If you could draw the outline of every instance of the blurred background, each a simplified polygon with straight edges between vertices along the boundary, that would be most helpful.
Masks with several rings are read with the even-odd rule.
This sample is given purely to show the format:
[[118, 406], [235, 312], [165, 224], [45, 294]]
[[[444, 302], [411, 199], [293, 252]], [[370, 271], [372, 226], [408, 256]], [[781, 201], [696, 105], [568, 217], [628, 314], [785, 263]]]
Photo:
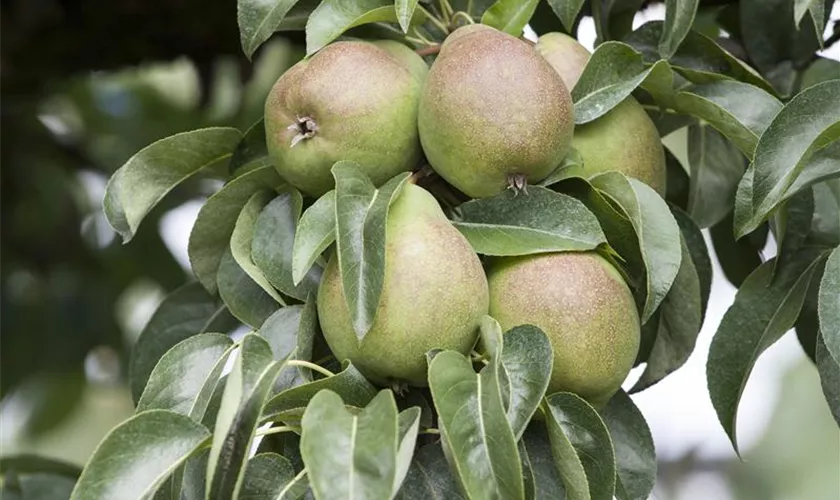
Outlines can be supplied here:
[[[235, 1], [203, 2], [199, 0], [131, 0], [115, 1], [3, 0], [2, 5], [2, 75], [0, 205], [0, 456], [32, 452], [82, 466], [106, 432], [133, 412], [125, 375], [130, 347], [162, 297], [191, 278], [186, 249], [189, 232], [201, 204], [219, 185], [198, 181], [179, 187], [147, 219], [131, 244], [122, 246], [102, 215], [101, 202], [108, 176], [141, 148], [173, 133], [214, 125], [232, 125], [244, 130], [261, 117], [264, 98], [276, 78], [303, 55], [302, 35], [277, 36], [249, 61], [240, 53]], [[756, 366], [740, 406], [739, 433], [745, 462], [739, 461], [715, 416], [705, 385], [705, 361], [712, 334], [736, 293], [717, 266], [706, 321], [693, 355], [682, 369], [634, 398], [651, 426], [660, 463], [656, 499], [840, 499], [840, 433], [824, 402], [816, 370], [791, 332], [765, 353]], [[677, 158], [686, 158], [684, 130], [664, 139]], [[635, 25], [665, 17], [662, 4], [653, 4], [636, 16]], [[580, 23], [579, 39], [591, 48], [596, 36], [591, 17]], [[840, 61], [840, 43], [821, 55]], [[776, 251], [771, 240], [763, 254], [769, 259]], [[830, 19], [840, 20], [840, 5], [836, 5]]]

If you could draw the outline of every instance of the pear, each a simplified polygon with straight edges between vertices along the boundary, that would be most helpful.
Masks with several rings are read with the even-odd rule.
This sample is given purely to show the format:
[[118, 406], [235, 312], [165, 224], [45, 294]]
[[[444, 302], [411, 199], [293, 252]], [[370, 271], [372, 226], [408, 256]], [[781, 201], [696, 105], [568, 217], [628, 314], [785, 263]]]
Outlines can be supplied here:
[[[666, 187], [666, 167], [664, 150], [657, 129], [640, 104], [632, 96], [627, 98], [609, 112], [590, 123], [576, 126], [572, 144], [582, 156], [583, 168], [579, 173], [588, 177], [607, 171], [616, 170], [643, 181], [664, 197]], [[590, 56], [588, 50], [571, 37], [560, 33], [548, 33], [539, 38], [536, 49], [558, 73], [570, 89], [574, 88]]]
[[318, 197], [335, 186], [330, 169], [338, 160], [350, 160], [359, 164], [374, 183], [380, 185], [397, 174], [415, 168], [422, 155], [417, 128], [417, 113], [420, 94], [428, 68], [422, 58], [406, 46], [392, 41], [363, 42], [349, 41], [332, 43], [311, 57], [297, 63], [279, 78], [268, 95], [265, 106], [265, 125], [268, 154], [282, 178], [308, 195]]
[[321, 327], [326, 341], [337, 359], [348, 359], [370, 380], [383, 385], [406, 383], [417, 386], [427, 386], [427, 352], [433, 349], [449, 349], [468, 354], [476, 341], [479, 323], [488, 310], [488, 285], [480, 261], [464, 237], [448, 221], [434, 197], [422, 188], [408, 183], [391, 206], [386, 224], [386, 244], [383, 289], [371, 329], [359, 342], [353, 327], [344, 294], [336, 257], [332, 257], [323, 275], [319, 289], [317, 303]]
[[498, 321], [505, 331], [522, 324], [531, 324], [540, 328], [547, 334], [553, 347], [554, 361], [548, 392], [568, 391], [579, 395], [598, 408], [603, 407], [620, 387], [633, 366], [640, 345], [640, 324], [634, 298], [619, 272], [606, 260], [594, 252], [562, 252], [496, 259], [487, 272], [490, 292], [490, 315]]
[[423, 150], [431, 166], [446, 180], [464, 193], [473, 198], [494, 196], [512, 184], [519, 186], [525, 181], [535, 183], [547, 177], [561, 162], [569, 150], [574, 124], [571, 97], [561, 78], [526, 42], [484, 25], [471, 25], [455, 30], [445, 41], [429, 72], [421, 98], [418, 123]]

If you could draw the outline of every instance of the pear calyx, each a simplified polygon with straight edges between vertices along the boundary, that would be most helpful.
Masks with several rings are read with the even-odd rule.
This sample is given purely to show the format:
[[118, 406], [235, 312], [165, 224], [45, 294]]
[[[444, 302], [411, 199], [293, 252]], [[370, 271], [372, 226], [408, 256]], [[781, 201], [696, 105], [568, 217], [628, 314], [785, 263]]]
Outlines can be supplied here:
[[295, 122], [287, 127], [288, 130], [297, 131], [296, 135], [292, 138], [290, 147], [293, 147], [302, 141], [313, 137], [318, 132], [318, 126], [314, 119], [307, 116], [301, 117], [297, 116]]

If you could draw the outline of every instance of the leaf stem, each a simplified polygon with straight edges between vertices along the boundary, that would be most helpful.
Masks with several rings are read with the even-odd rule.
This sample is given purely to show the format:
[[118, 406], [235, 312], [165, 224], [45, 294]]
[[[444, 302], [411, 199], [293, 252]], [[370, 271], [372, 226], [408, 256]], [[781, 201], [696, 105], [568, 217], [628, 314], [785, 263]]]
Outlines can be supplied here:
[[455, 24], [458, 19], [464, 19], [465, 23], [464, 25], [471, 25], [476, 23], [468, 13], [462, 11], [458, 11], [453, 14], [452, 19], [452, 23]]
[[430, 40], [425, 36], [415, 27], [413, 28], [415, 37], [421, 41], [424, 45], [431, 46], [436, 45], [436, 42]]
[[488, 365], [489, 361], [483, 356], [476, 351], [474, 350], [472, 351], [471, 352], [471, 359], [474, 361], [483, 363], [484, 365]]
[[[439, 0], [439, 2], [444, 18], [445, 23], [448, 25], [451, 23], [451, 17], [454, 13], [454, 10], [448, 0]], [[448, 29], [446, 32], [448, 33]]]
[[421, 429], [419, 433], [421, 434], [440, 435], [440, 433], [439, 429], [435, 428], [429, 428], [425, 429]]
[[449, 23], [448, 16], [444, 10], [444, 16], [446, 16], [445, 22], [442, 21], [418, 3], [417, 8], [434, 24], [445, 34], [450, 33], [446, 25]]
[[265, 436], [269, 435], [282, 433], [287, 432], [298, 432], [301, 430], [299, 427], [287, 426], [278, 426], [276, 427], [272, 427], [256, 432], [255, 435], [260, 436]]
[[334, 375], [336, 374], [332, 372], [323, 367], [311, 362], [302, 360], [290, 360], [286, 361], [286, 366], [295, 366], [307, 368], [322, 374], [328, 377], [336, 376]]

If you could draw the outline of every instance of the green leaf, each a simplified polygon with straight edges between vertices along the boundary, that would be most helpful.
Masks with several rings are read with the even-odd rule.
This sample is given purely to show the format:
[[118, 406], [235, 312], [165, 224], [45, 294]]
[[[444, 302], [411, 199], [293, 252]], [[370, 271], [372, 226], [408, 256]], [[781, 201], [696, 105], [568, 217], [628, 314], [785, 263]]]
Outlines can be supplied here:
[[595, 409], [582, 399], [572, 393], [558, 392], [546, 398], [545, 407], [547, 425], [553, 455], [566, 489], [566, 499], [571, 500], [585, 499], [600, 500], [611, 500], [614, 494], [616, 477], [616, 459], [608, 429]]
[[82, 471], [80, 467], [70, 463], [55, 459], [32, 454], [17, 454], [15, 455], [8, 455], [0, 458], [0, 474], [5, 474], [11, 472], [18, 474], [32, 474], [41, 473], [62, 476], [72, 479], [78, 478]]
[[450, 465], [454, 470], [464, 492], [471, 498], [502, 498], [514, 500], [524, 498], [521, 465], [515, 438], [507, 419], [499, 384], [499, 377], [496, 365], [491, 363], [478, 374], [474, 372], [470, 361], [462, 355], [453, 351], [442, 351], [431, 360], [429, 368], [429, 385], [438, 414], [438, 425]]
[[85, 467], [71, 496], [71, 500], [151, 499], [158, 487], [182, 464], [208, 442], [210, 434], [205, 427], [186, 416], [166, 410], [151, 410], [133, 416], [113, 429], [98, 446]]
[[721, 134], [710, 126], [695, 124], [688, 128], [688, 154], [691, 171], [691, 178], [688, 211], [696, 223], [702, 228], [708, 228], [723, 220], [732, 209], [738, 184], [746, 168], [744, 158], [736, 147]]
[[840, 245], [840, 179], [833, 179], [813, 185], [814, 209], [814, 217], [811, 223], [810, 239], [824, 246], [835, 246]]
[[296, 5], [299, 0], [238, 0], [238, 21], [242, 50], [249, 59], [261, 44], [268, 40], [278, 28], [292, 7]]
[[214, 436], [208, 460], [206, 486], [209, 498], [237, 498], [241, 490], [248, 456], [250, 452], [254, 434], [259, 422], [260, 413], [269, 395], [277, 376], [283, 365], [283, 361], [274, 361], [269, 344], [260, 336], [248, 333], [241, 341], [239, 353], [226, 382], [219, 412], [215, 423]]
[[653, 67], [645, 69], [641, 54], [630, 46], [620, 42], [605, 42], [598, 47], [588, 61], [578, 81], [571, 92], [575, 107], [574, 114], [576, 125], [584, 124], [601, 117], [629, 96], [653, 71]]
[[0, 498], [7, 500], [26, 500], [30, 499], [45, 500], [65, 500], [69, 498], [75, 485], [75, 480], [62, 476], [46, 473], [27, 474], [18, 476], [13, 470], [4, 477], [4, 481], [0, 488]]
[[548, 0], [548, 2], [555, 14], [559, 19], [568, 33], [572, 33], [573, 27], [579, 13], [586, 0]]
[[239, 498], [243, 500], [282, 500], [300, 497], [291, 495], [288, 488], [293, 484], [296, 474], [290, 461], [282, 456], [274, 453], [261, 453], [256, 455], [248, 461]]
[[657, 467], [654, 444], [650, 430], [642, 414], [625, 391], [619, 390], [600, 413], [609, 431], [615, 450], [617, 475], [615, 495], [618, 500], [645, 500], [649, 498], [654, 487], [656, 479]]
[[185, 285], [175, 290], [163, 300], [140, 334], [132, 350], [128, 369], [129, 379], [133, 400], [138, 401], [156, 364], [166, 352], [180, 342], [194, 335], [211, 331], [227, 332], [236, 325], [236, 321], [218, 299], [211, 297], [199, 283], [194, 282]]
[[721, 81], [687, 87], [676, 94], [674, 105], [678, 111], [695, 116], [707, 122], [725, 136], [749, 158], [752, 159], [759, 138], [782, 107], [781, 103], [774, 97], [762, 90], [749, 84], [731, 81]]
[[580, 172], [584, 169], [583, 159], [578, 150], [572, 147], [569, 152], [558, 167], [547, 177], [541, 181], [538, 185], [544, 187], [549, 187], [562, 181], [569, 178], [578, 177]]
[[420, 407], [412, 407], [400, 412], [399, 419], [398, 444], [395, 462], [395, 474], [391, 494], [391, 498], [395, 497], [399, 491], [406, 477], [412, 461], [421, 420], [422, 411]]
[[682, 256], [679, 270], [668, 293], [659, 308], [660, 313], [657, 335], [647, 360], [646, 368], [630, 392], [637, 392], [643, 390], [662, 380], [685, 363], [693, 351], [702, 325], [702, 301], [700, 280], [690, 252], [684, 239], [681, 235], [681, 248]]
[[228, 166], [229, 173], [235, 177], [252, 170], [265, 166], [271, 165], [267, 150], [264, 120], [260, 119], [246, 131], [233, 153]]
[[286, 305], [285, 301], [275, 289], [252, 259], [251, 248], [254, 236], [256, 222], [263, 208], [267, 205], [274, 195], [271, 191], [262, 190], [253, 194], [243, 207], [237, 219], [234, 230], [231, 236], [230, 244], [231, 254], [238, 265], [265, 293], [281, 305]]
[[385, 263], [386, 221], [390, 204], [399, 194], [410, 174], [406, 172], [398, 175], [377, 189], [356, 164], [348, 161], [340, 161], [333, 166], [332, 171], [336, 181], [335, 219], [336, 223], [338, 265], [342, 279], [342, 285], [356, 334], [361, 341], [372, 325], [382, 289]]
[[[402, 481], [397, 463], [397, 457], [400, 446], [400, 427], [396, 403], [391, 391], [383, 390], [358, 414], [348, 412], [339, 394], [326, 390], [317, 394], [308, 405], [302, 419], [301, 452], [309, 474], [310, 483], [317, 498], [338, 498], [349, 497], [389, 499], [394, 496]], [[407, 433], [409, 449], [413, 450], [419, 412], [414, 412], [414, 426]]]
[[818, 305], [818, 311], [821, 334], [827, 351], [832, 357], [836, 364], [840, 365], [840, 247], [836, 247], [832, 252], [827, 260], [824, 272], [820, 283]]
[[217, 285], [220, 296], [227, 306], [230, 313], [243, 323], [256, 329], [273, 313], [278, 309], [279, 304], [251, 279], [233, 258], [230, 248], [228, 247], [222, 256], [217, 275]]
[[320, 198], [304, 212], [297, 226], [292, 253], [292, 274], [294, 286], [300, 284], [318, 258], [335, 240], [336, 215], [335, 206], [335, 191], [331, 190]]
[[69, 498], [81, 472], [81, 468], [72, 464], [36, 455], [23, 454], [7, 456], [0, 459], [0, 474], [3, 479], [0, 485], [0, 498], [11, 500], [22, 499], [53, 500], [65, 500]]
[[632, 23], [636, 13], [642, 6], [644, 0], [601, 0], [600, 2], [594, 3], [592, 8], [597, 37], [597, 41], [602, 41], [622, 38], [632, 30]]
[[188, 416], [200, 423], [203, 417], [226, 362], [232, 350], [233, 341], [225, 335], [214, 333], [207, 333], [194, 336], [182, 341], [167, 352], [156, 365], [137, 405], [137, 412], [153, 409], [168, 410]]
[[500, 324], [494, 319], [486, 315], [481, 322], [481, 339], [501, 379], [503, 404], [506, 409], [507, 418], [516, 440], [518, 441], [538, 407], [547, 389], [553, 366], [553, 355], [551, 343], [545, 333], [540, 329], [531, 325], [517, 326], [502, 334]]
[[418, 0], [396, 0], [395, 2], [396, 16], [400, 26], [404, 33], [408, 33], [410, 27], [411, 21], [417, 6]]
[[692, 27], [697, 10], [699, 1], [697, 0], [666, 0], [666, 4], [665, 19], [658, 47], [660, 55], [665, 59], [669, 59], [677, 50]]
[[481, 17], [481, 23], [495, 28], [516, 37], [520, 36], [533, 15], [540, 0], [498, 0], [486, 10]]
[[752, 182], [752, 213], [748, 219], [739, 221], [736, 213], [736, 236], [740, 237], [753, 230], [781, 203], [809, 185], [829, 177], [840, 175], [840, 102], [837, 98], [840, 93], [840, 80], [834, 80], [812, 86], [796, 96], [778, 113], [761, 137], [756, 147], [753, 165], [754, 172]]
[[345, 369], [338, 374], [285, 390], [270, 399], [263, 411], [263, 420], [288, 421], [294, 421], [300, 419], [309, 401], [320, 391], [326, 389], [336, 393], [343, 399], [346, 405], [357, 407], [362, 407], [369, 403], [376, 394], [376, 389], [351, 363], [347, 362]]
[[814, 201], [812, 189], [808, 189], [799, 193], [792, 198], [786, 201], [774, 215], [771, 221], [771, 225], [776, 242], [777, 250], [775, 269], [786, 266], [806, 240], [811, 229], [811, 224], [814, 214]]
[[837, 75], [840, 74], [840, 61], [824, 57], [817, 56], [814, 60], [801, 75], [801, 82], [799, 90], [806, 89], [816, 84], [830, 80], [837, 79]]
[[798, 28], [806, 13], [810, 13], [811, 18], [816, 32], [820, 35], [820, 42], [822, 42], [821, 36], [825, 27], [825, 5], [824, 0], [795, 0], [794, 5], [794, 22]]
[[821, 380], [821, 384], [826, 401], [835, 420], [840, 426], [840, 366], [828, 350], [821, 336], [817, 336], [816, 353], [815, 355], [817, 368]]
[[312, 267], [297, 286], [292, 278], [293, 252], [297, 222], [301, 215], [302, 207], [302, 196], [296, 189], [291, 188], [282, 192], [263, 208], [255, 224], [253, 240], [251, 244], [251, 254], [253, 261], [262, 271], [268, 281], [281, 292], [302, 301], [311, 293], [316, 293], [322, 271], [320, 267]]
[[693, 263], [699, 279], [702, 317], [705, 317], [710, 295], [713, 273], [713, 269], [708, 247], [704, 236], [699, 227], [687, 213], [672, 205], [670, 208], [677, 222]]
[[470, 201], [459, 207], [460, 217], [453, 224], [466, 238], [477, 253], [498, 256], [508, 256], [557, 251], [579, 251], [590, 250], [607, 241], [596, 217], [579, 201], [569, 196], [538, 186], [529, 186], [527, 194], [516, 194], [508, 190], [494, 197]]
[[262, 189], [278, 187], [283, 183], [271, 165], [255, 169], [232, 180], [207, 200], [200, 210], [189, 237], [188, 254], [193, 271], [197, 278], [211, 294], [217, 292], [217, 274], [223, 254], [230, 245], [230, 240], [240, 213], [253, 194]]
[[[725, 50], [712, 39], [694, 30], [690, 30], [679, 47], [668, 60], [671, 67], [690, 82], [700, 84], [732, 79], [753, 85], [775, 95], [773, 87], [748, 65]], [[626, 37], [624, 41], [642, 53], [646, 64], [653, 64], [660, 60], [659, 42], [662, 37], [664, 23], [660, 21], [653, 21], [645, 24]]]
[[166, 194], [182, 182], [212, 165], [229, 158], [242, 136], [237, 129], [220, 127], [203, 129], [177, 134], [153, 143], [134, 155], [112, 175], [107, 185], [103, 204], [106, 218], [126, 244], [132, 239], [143, 219]]
[[734, 286], [739, 287], [752, 271], [762, 264], [762, 258], [758, 250], [747, 237], [736, 241], [733, 235], [733, 215], [729, 214], [724, 220], [711, 228], [710, 234], [717, 259], [725, 276]]
[[310, 56], [351, 28], [365, 24], [379, 22], [397, 22], [397, 14], [393, 0], [323, 0], [310, 16], [306, 24], [306, 36], [307, 56]]
[[805, 249], [787, 266], [779, 270], [773, 279], [774, 260], [765, 262], [749, 276], [737, 292], [734, 303], [725, 314], [711, 344], [706, 368], [709, 393], [721, 424], [732, 442], [734, 449], [738, 452], [736, 422], [738, 404], [749, 376], [758, 356], [792, 327], [799, 313], [812, 276], [823, 256], [817, 250]]
[[680, 268], [681, 255], [679, 229], [666, 204], [653, 189], [638, 180], [627, 177], [617, 172], [610, 172], [591, 178], [591, 184], [618, 205], [628, 217], [637, 235], [639, 247], [646, 270], [645, 299], [641, 320], [643, 324], [648, 320], [667, 294]]
[[449, 469], [442, 449], [439, 444], [431, 444], [419, 448], [415, 453], [409, 469], [399, 492], [395, 498], [399, 500], [427, 500], [432, 499], [465, 500], [461, 493], [457, 482]]
[[545, 422], [535, 420], [530, 423], [519, 442], [519, 451], [522, 459], [526, 496], [528, 500], [549, 500], [559, 498], [567, 498], [565, 487], [553, 457], [551, 444]]
[[772, 78], [773, 73], [786, 66], [792, 70], [792, 66], [801, 67], [812, 59], [815, 51], [819, 49], [822, 30], [817, 33], [811, 23], [797, 30], [794, 20], [794, 0], [740, 0], [739, 11], [741, 39], [752, 64], [764, 74]]
[[[266, 339], [271, 347], [275, 361], [290, 359], [309, 361], [311, 359], [314, 340], [318, 330], [317, 314], [315, 296], [312, 294], [305, 305], [297, 305], [281, 308], [271, 315], [259, 329], [259, 334]], [[312, 374], [308, 368], [300, 367], [287, 367], [282, 372], [275, 384], [275, 391], [282, 390], [312, 381]]]

